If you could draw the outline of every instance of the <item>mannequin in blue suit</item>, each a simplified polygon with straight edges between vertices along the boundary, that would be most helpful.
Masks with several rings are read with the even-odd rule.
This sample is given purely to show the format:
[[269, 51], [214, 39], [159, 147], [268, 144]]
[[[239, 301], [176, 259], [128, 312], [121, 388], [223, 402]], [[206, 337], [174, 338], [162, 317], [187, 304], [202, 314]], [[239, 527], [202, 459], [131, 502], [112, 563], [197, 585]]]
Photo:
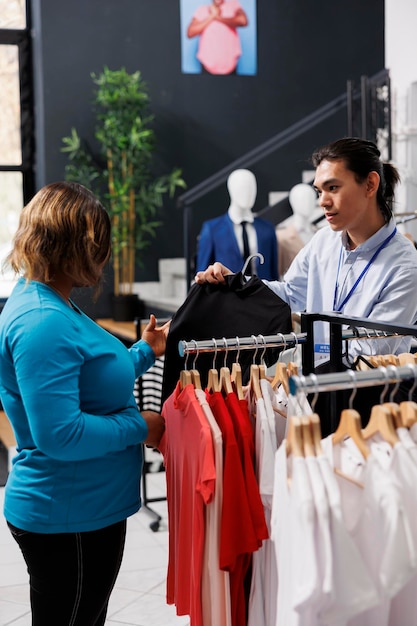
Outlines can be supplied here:
[[257, 191], [257, 185], [255, 176], [251, 171], [244, 169], [238, 169], [231, 173], [227, 181], [227, 185], [230, 197], [230, 205], [227, 213], [219, 217], [204, 222], [199, 236], [196, 263], [196, 272], [205, 270], [208, 266], [216, 261], [220, 262], [235, 272], [242, 270], [245, 260], [243, 250], [242, 221], [246, 223], [250, 255], [259, 252], [264, 256], [264, 264], [260, 264], [256, 261], [256, 272], [260, 278], [270, 280], [277, 280], [279, 276], [278, 267], [278, 246], [275, 228], [272, 223], [256, 216], [252, 211], [255, 202]]

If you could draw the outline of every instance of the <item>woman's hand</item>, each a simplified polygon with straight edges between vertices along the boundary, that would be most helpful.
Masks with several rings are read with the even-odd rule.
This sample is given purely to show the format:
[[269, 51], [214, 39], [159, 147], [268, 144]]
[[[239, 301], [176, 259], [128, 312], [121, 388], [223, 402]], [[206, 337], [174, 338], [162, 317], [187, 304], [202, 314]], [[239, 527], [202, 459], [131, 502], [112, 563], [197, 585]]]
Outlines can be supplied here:
[[154, 411], [149, 410], [145, 410], [140, 412], [146, 422], [148, 427], [148, 435], [144, 442], [145, 445], [155, 448], [158, 448], [161, 439], [165, 431], [165, 421], [162, 415]]
[[149, 323], [146, 326], [142, 334], [141, 338], [148, 343], [153, 350], [156, 357], [163, 355], [165, 353], [167, 336], [169, 331], [169, 327], [171, 322], [170, 320], [163, 325], [159, 327], [156, 326], [156, 320], [155, 315], [151, 314]]
[[206, 282], [213, 283], [225, 283], [225, 276], [232, 274], [234, 273], [225, 266], [218, 262], [213, 263], [215, 264], [209, 266], [206, 270], [198, 272], [195, 277], [195, 283], [202, 284]]

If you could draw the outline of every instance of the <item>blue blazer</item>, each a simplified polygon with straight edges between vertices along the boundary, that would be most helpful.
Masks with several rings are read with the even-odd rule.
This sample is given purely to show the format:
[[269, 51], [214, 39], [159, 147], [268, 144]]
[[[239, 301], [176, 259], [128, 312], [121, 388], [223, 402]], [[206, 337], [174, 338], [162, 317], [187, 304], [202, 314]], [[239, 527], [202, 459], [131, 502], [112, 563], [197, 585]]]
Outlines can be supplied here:
[[[196, 272], [204, 270], [211, 264], [217, 261], [222, 263], [232, 271], [237, 273], [243, 269], [244, 261], [235, 236], [233, 223], [228, 214], [228, 212], [221, 216], [204, 222], [200, 233], [197, 247]], [[270, 280], [279, 280], [278, 261], [278, 244], [274, 225], [270, 222], [255, 216], [253, 224], [257, 236], [258, 250], [265, 258], [264, 264], [256, 263], [257, 273], [260, 278]]]

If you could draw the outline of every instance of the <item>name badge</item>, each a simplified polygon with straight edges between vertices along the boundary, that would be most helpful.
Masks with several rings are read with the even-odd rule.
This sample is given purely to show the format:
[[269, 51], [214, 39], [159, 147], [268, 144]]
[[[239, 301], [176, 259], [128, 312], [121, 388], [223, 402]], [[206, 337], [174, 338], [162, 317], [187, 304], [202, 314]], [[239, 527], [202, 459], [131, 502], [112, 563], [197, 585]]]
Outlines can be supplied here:
[[320, 354], [329, 354], [330, 352], [330, 344], [315, 344], [314, 347], [314, 352]]

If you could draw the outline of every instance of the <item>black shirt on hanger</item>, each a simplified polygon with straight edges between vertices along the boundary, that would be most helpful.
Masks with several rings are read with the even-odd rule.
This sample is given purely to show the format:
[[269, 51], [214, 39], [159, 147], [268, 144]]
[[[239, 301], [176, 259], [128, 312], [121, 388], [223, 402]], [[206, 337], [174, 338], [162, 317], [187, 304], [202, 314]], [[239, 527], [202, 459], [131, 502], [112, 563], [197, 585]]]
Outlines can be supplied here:
[[[252, 276], [246, 283], [240, 272], [226, 277], [226, 283], [217, 285], [206, 283], [201, 285], [195, 284], [191, 287], [185, 301], [173, 316], [167, 340], [162, 391], [162, 403], [171, 394], [177, 383], [180, 372], [184, 367], [185, 359], [179, 355], [178, 345], [181, 340], [199, 340], [229, 338], [257, 335], [271, 335], [277, 333], [290, 333], [292, 329], [291, 311], [289, 306], [256, 276]], [[204, 385], [206, 383], [208, 370], [213, 367], [214, 352], [199, 354], [195, 366], [199, 370]], [[242, 369], [243, 382], [247, 382], [254, 354], [254, 350], [241, 350], [239, 359]], [[280, 349], [267, 348], [264, 358], [267, 365], [271, 365], [276, 362]], [[218, 352], [215, 367], [220, 368], [224, 361], [224, 352]], [[233, 349], [229, 351], [227, 366], [235, 360], [236, 353]], [[187, 367], [191, 370], [195, 354], [190, 354], [188, 360]], [[260, 339], [258, 358], [264, 349]]]

